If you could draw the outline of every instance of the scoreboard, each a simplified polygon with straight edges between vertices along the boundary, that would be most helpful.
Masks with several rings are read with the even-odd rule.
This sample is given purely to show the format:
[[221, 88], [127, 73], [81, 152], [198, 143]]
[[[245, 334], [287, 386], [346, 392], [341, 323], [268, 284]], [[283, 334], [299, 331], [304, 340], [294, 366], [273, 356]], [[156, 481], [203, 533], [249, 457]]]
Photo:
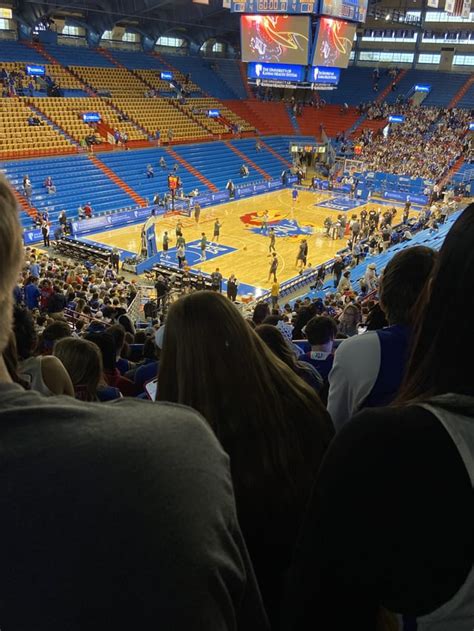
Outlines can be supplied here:
[[247, 13], [251, 14], [268, 13], [299, 14], [306, 14], [317, 13], [319, 0], [314, 1], [292, 0], [232, 0], [231, 7], [231, 11], [237, 13]]

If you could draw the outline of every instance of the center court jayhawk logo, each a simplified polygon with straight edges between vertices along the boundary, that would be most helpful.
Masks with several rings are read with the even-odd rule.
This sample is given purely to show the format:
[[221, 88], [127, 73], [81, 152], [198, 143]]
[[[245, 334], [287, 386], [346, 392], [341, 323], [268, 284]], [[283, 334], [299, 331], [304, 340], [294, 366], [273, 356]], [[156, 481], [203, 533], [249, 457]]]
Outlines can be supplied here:
[[[276, 237], [295, 237], [303, 235], [311, 235], [314, 231], [314, 225], [301, 226], [295, 219], [289, 219], [279, 211], [268, 211], [268, 227], [274, 228]], [[262, 221], [265, 211], [260, 211], [246, 214], [240, 217], [241, 221], [255, 234], [265, 236], [261, 231]]]

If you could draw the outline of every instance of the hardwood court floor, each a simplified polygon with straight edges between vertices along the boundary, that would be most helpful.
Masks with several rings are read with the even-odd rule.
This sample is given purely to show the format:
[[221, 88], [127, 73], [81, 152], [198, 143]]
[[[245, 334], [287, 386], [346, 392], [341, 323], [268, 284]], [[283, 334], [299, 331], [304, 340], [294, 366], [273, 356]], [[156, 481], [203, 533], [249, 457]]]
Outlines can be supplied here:
[[[332, 198], [332, 193], [299, 191], [299, 198], [292, 212], [291, 189], [279, 191], [241, 200], [202, 210], [199, 224], [192, 218], [180, 217], [183, 224], [183, 234], [188, 244], [201, 238], [201, 232], [205, 232], [208, 240], [212, 242], [214, 221], [217, 217], [222, 224], [219, 244], [236, 249], [205, 262], [193, 265], [193, 269], [199, 269], [209, 274], [218, 267], [225, 278], [234, 273], [240, 282], [259, 288], [269, 288], [272, 282], [268, 280], [270, 261], [268, 256], [269, 237], [259, 233], [261, 217], [268, 210], [270, 227], [276, 221], [276, 232], [286, 236], [277, 236], [276, 247], [279, 263], [277, 275], [280, 283], [297, 275], [296, 258], [301, 239], [306, 237], [309, 247], [308, 263], [314, 266], [332, 258], [336, 252], [345, 246], [346, 240], [332, 240], [323, 236], [323, 221], [328, 216], [334, 218], [343, 211], [316, 205]], [[88, 236], [91, 240], [133, 252], [139, 252], [141, 242], [140, 237], [143, 224], [139, 224]], [[175, 228], [178, 216], [157, 217], [155, 229], [158, 249], [162, 249], [162, 233], [167, 230], [171, 239], [170, 248], [175, 247]], [[362, 209], [361, 205], [345, 212], [348, 218]], [[300, 229], [312, 228], [312, 234], [302, 234]], [[378, 207], [377, 203], [365, 204], [367, 210]]]

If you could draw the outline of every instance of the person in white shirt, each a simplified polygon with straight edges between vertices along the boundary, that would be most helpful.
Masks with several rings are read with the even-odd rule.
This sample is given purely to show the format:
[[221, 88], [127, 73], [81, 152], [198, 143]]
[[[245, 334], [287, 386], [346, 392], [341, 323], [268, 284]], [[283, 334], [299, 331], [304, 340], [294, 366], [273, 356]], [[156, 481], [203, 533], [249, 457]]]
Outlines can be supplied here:
[[437, 256], [436, 252], [424, 246], [417, 246], [398, 252], [389, 262], [381, 279], [380, 294], [380, 305], [390, 325], [383, 329], [354, 336], [342, 342], [336, 351], [333, 367], [329, 375], [328, 409], [337, 431], [357, 412], [364, 407], [370, 407], [386, 405], [392, 401], [397, 392], [402, 379], [410, 348], [411, 327], [414, 307], [423, 288], [430, 275]]

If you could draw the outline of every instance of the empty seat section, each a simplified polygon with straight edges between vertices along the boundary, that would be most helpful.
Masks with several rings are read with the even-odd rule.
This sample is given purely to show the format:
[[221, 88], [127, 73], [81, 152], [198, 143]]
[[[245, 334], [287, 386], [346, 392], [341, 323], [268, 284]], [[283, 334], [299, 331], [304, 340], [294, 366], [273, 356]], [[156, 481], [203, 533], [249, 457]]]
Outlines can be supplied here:
[[50, 119], [79, 142], [89, 135], [95, 133], [95, 128], [82, 121], [82, 113], [91, 111], [100, 113], [103, 121], [112, 129], [118, 129], [122, 134], [127, 133], [130, 140], [145, 140], [147, 136], [130, 122], [120, 121], [118, 112], [109, 105], [105, 100], [98, 98], [40, 98], [31, 100], [35, 106], [47, 115]]
[[474, 109], [474, 83], [473, 83], [457, 104], [456, 107], [461, 107], [469, 109]]
[[[45, 210], [49, 212], [50, 220], [55, 221], [60, 211], [65, 209], [69, 218], [76, 218], [79, 205], [90, 202], [96, 213], [134, 206], [137, 205], [126, 192], [111, 180], [84, 155], [69, 157], [7, 162], [3, 164], [7, 177], [17, 189], [21, 190], [23, 176], [28, 174], [31, 180], [33, 192], [32, 199], [32, 205], [41, 211]], [[56, 193], [48, 194], [43, 185], [47, 176], [51, 176], [56, 187]]]
[[35, 115], [23, 98], [2, 98], [0, 102], [0, 157], [11, 156], [16, 153], [33, 155], [40, 150], [44, 151], [59, 152], [66, 150], [73, 150], [73, 145], [64, 137], [43, 121], [40, 126], [29, 126], [28, 118]]
[[255, 131], [255, 127], [250, 123], [236, 114], [223, 103], [216, 99], [211, 97], [206, 97], [202, 98], [194, 98], [188, 99], [182, 108], [187, 111], [189, 115], [196, 118], [200, 123], [208, 128], [212, 133], [217, 134], [225, 133], [227, 125], [222, 123], [217, 120], [210, 119], [207, 115], [207, 110], [212, 109], [219, 110], [224, 120], [229, 123], [239, 125], [242, 131], [247, 132]]
[[213, 68], [216, 73], [229, 88], [233, 94], [232, 99], [238, 98], [239, 99], [247, 99], [247, 93], [243, 82], [239, 63], [237, 60], [229, 59], [217, 59], [212, 60]]
[[230, 143], [243, 153], [258, 166], [271, 176], [274, 179], [278, 179], [281, 175], [282, 171], [286, 168], [285, 164], [263, 146], [258, 152], [256, 146], [256, 139], [252, 138], [248, 139], [234, 140]]
[[[165, 149], [161, 148], [152, 149], [136, 150], [132, 152], [110, 153], [101, 155], [100, 159], [126, 183], [140, 195], [151, 203], [156, 192], [161, 196], [168, 192], [168, 179], [169, 169], [173, 168], [175, 162]], [[207, 187], [197, 178], [182, 166], [178, 165], [177, 173], [182, 181], [184, 192], [188, 193], [196, 188], [201, 192], [208, 191]], [[146, 175], [146, 170], [148, 163], [154, 167], [154, 177], [149, 179]], [[167, 169], [163, 169], [159, 164], [161, 156], [165, 158]]]
[[0, 43], [0, 62], [4, 61], [17, 62], [19, 61], [37, 64], [44, 64], [46, 60], [43, 56], [34, 49], [29, 47], [19, 41], [12, 41], [2, 40]]
[[92, 87], [96, 92], [104, 94], [109, 94], [114, 97], [122, 97], [127, 96], [140, 97], [144, 97], [147, 87], [143, 82], [126, 69], [115, 66], [111, 68], [105, 67], [94, 67], [80, 66], [77, 64], [70, 69], [74, 72], [84, 81]]
[[115, 98], [114, 103], [124, 112], [143, 127], [149, 135], [155, 135], [157, 131], [160, 131], [162, 140], [166, 139], [168, 130], [173, 130], [173, 141], [181, 141], [211, 137], [209, 130], [204, 128], [197, 122], [188, 117], [186, 114], [176, 107], [168, 100], [157, 98], [146, 98]]
[[108, 67], [115, 68], [114, 64], [107, 57], [92, 49], [85, 47], [79, 47], [63, 46], [55, 44], [43, 44], [45, 50], [57, 60], [61, 64], [67, 67], [72, 66]]
[[190, 73], [192, 81], [198, 85], [203, 91], [214, 97], [221, 99], [232, 99], [237, 98], [235, 94], [225, 82], [211, 68], [213, 61], [203, 59], [199, 57], [170, 55], [164, 54], [161, 56], [171, 65], [184, 74]]
[[198, 170], [219, 189], [223, 190], [228, 180], [231, 178], [235, 185], [238, 185], [254, 181], [260, 181], [264, 179], [261, 173], [260, 173], [247, 164], [249, 171], [249, 175], [246, 179], [240, 175], [239, 171], [244, 161], [228, 147], [223, 142], [216, 142], [204, 144], [188, 145], [173, 148], [174, 150], [195, 168]]

